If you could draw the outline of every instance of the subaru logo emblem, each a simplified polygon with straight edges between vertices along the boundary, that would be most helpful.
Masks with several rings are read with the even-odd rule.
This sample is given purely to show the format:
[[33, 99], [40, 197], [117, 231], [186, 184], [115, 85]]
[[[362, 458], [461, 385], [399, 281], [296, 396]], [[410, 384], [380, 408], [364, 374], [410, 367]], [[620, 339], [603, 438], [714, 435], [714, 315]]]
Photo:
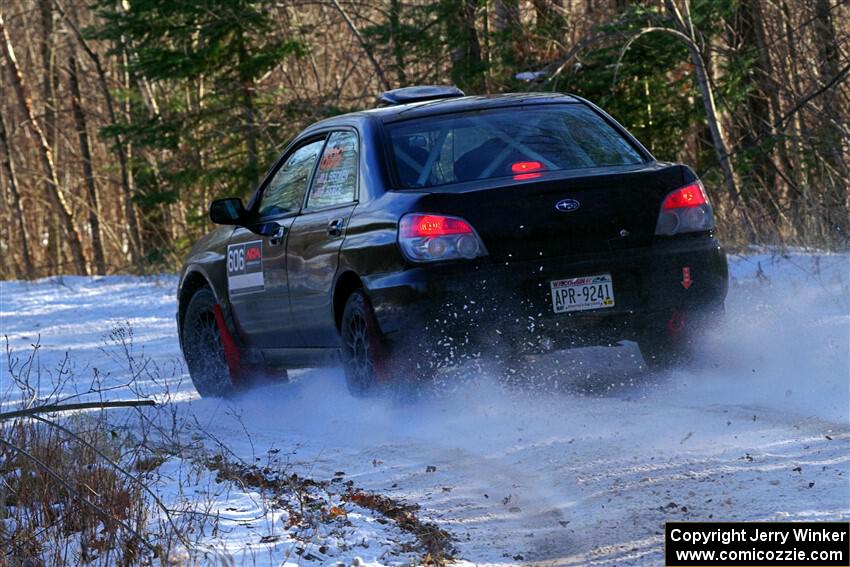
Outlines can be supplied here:
[[556, 210], [560, 212], [572, 212], [580, 208], [580, 202], [576, 200], [572, 199], [564, 199], [557, 202], [555, 205]]

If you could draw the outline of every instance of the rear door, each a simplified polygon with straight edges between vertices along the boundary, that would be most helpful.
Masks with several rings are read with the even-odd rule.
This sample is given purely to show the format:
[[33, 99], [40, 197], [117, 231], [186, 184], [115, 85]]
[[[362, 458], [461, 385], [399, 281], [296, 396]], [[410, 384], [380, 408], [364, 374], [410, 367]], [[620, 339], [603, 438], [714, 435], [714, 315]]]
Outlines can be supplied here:
[[316, 163], [324, 145], [325, 137], [321, 136], [294, 147], [281, 161], [277, 169], [271, 173], [261, 188], [258, 207], [258, 224], [271, 224], [277, 233], [265, 238], [246, 228], [236, 228], [229, 242], [227, 254], [227, 275], [229, 299], [241, 337], [251, 346], [261, 348], [275, 348], [291, 346], [293, 333], [289, 309], [286, 250], [292, 226], [301, 208]]
[[331, 347], [339, 345], [333, 312], [332, 295], [339, 255], [348, 222], [356, 203], [358, 192], [358, 165], [359, 145], [357, 133], [352, 130], [341, 130], [331, 133], [318, 164], [302, 213], [294, 221], [287, 245], [287, 263], [292, 326], [298, 331], [293, 336], [293, 346], [312, 347]]

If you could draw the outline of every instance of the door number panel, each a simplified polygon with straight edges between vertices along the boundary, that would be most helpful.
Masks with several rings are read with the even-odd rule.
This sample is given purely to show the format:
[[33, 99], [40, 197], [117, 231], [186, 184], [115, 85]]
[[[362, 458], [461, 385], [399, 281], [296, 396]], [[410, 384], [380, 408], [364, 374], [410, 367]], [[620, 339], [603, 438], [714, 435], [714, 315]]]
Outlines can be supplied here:
[[263, 256], [262, 240], [243, 243], [228, 245], [226, 265], [229, 292], [231, 296], [264, 291]]

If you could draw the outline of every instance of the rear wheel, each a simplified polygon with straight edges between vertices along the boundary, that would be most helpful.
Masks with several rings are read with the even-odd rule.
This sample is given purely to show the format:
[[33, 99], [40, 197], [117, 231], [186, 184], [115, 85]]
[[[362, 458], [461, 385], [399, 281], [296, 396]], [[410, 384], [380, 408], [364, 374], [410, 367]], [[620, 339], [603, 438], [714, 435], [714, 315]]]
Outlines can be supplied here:
[[232, 395], [235, 391], [229, 372], [214, 311], [216, 303], [215, 296], [209, 288], [202, 288], [194, 294], [187, 307], [183, 323], [183, 350], [190, 376], [196, 389], [202, 397], [222, 397]]
[[721, 306], [691, 310], [673, 310], [668, 320], [662, 325], [652, 326], [645, 328], [638, 338], [638, 346], [648, 368], [652, 370], [664, 370], [680, 366], [686, 366], [692, 364], [694, 360], [699, 336], [705, 330], [721, 322], [725, 309]]
[[340, 333], [342, 344], [342, 360], [347, 386], [351, 394], [357, 396], [364, 396], [375, 392], [379, 385], [384, 382], [387, 362], [387, 351], [382, 339], [372, 308], [364, 291], [358, 290], [353, 292], [346, 302], [342, 317]]
[[688, 342], [680, 338], [671, 337], [662, 332], [645, 331], [637, 343], [648, 369], [659, 371], [687, 365], [692, 361], [692, 352]]

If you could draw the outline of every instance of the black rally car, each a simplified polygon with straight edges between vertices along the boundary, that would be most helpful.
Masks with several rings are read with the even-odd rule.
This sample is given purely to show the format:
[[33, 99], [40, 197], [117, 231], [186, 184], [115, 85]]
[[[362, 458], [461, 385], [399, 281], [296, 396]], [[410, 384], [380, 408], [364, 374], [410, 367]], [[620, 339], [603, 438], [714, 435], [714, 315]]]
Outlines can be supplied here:
[[384, 93], [381, 108], [343, 115], [313, 124], [296, 137], [264, 177], [247, 206], [237, 197], [211, 203], [210, 220], [222, 226], [200, 240], [188, 257], [180, 278], [178, 322], [181, 344], [192, 379], [201, 395], [226, 395], [259, 369], [286, 369], [342, 361], [350, 391], [361, 395], [383, 384], [453, 362], [463, 356], [510, 356], [576, 345], [613, 344], [623, 339], [636, 340], [649, 366], [669, 365], [694, 346], [694, 331], [722, 312], [727, 288], [727, 263], [714, 232], [713, 214], [704, 187], [689, 166], [659, 162], [615, 120], [585, 99], [561, 94], [514, 94], [468, 97], [453, 87], [411, 87]]

